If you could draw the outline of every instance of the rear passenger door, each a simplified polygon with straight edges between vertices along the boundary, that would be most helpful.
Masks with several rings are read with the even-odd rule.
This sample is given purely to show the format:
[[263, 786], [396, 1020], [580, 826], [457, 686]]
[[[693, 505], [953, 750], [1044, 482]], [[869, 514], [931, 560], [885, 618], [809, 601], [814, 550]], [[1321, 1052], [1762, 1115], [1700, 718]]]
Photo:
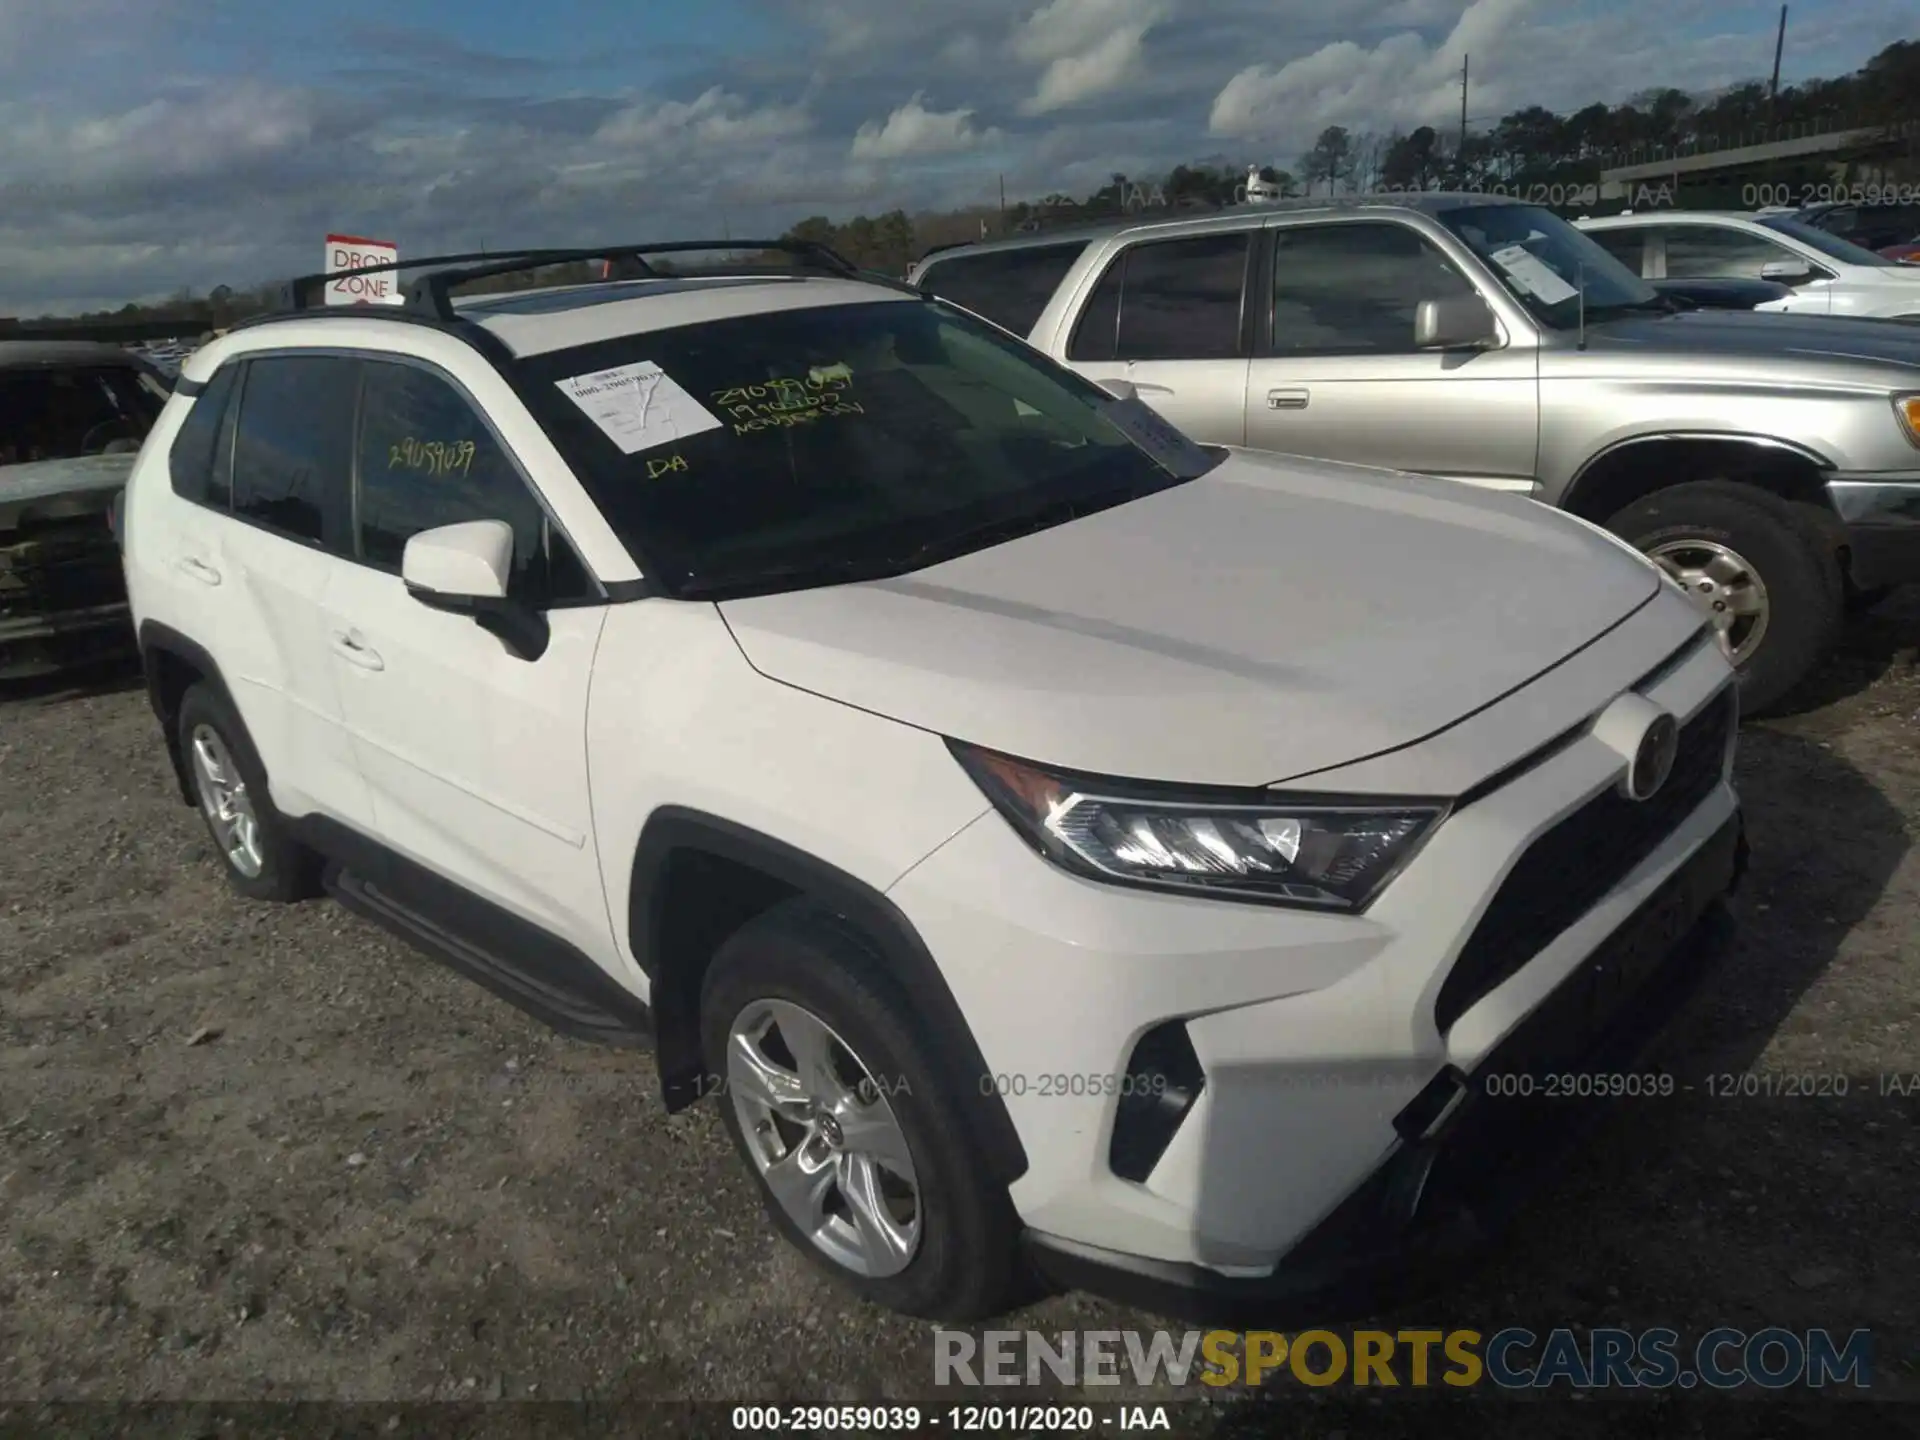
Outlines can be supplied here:
[[1237, 446], [1246, 442], [1245, 399], [1251, 334], [1246, 298], [1256, 229], [1131, 242], [1111, 258], [1080, 311], [1065, 350], [1070, 367], [1095, 382], [1119, 378], [1135, 384], [1141, 399], [1196, 441]]
[[268, 773], [274, 806], [289, 816], [322, 813], [349, 823], [366, 824], [370, 805], [344, 730], [320, 605], [333, 561], [327, 544], [343, 525], [350, 481], [357, 361], [331, 355], [258, 355], [222, 370], [200, 397], [176, 441], [173, 469], [176, 498], [190, 502], [173, 514], [164, 541], [168, 578], [187, 599], [179, 609], [195, 640], [212, 654]]
[[1422, 232], [1397, 220], [1364, 219], [1275, 225], [1270, 272], [1246, 402], [1247, 443], [1255, 448], [1395, 468], [1531, 494], [1535, 486], [1539, 424], [1538, 349], [1530, 334], [1492, 350], [1420, 350], [1414, 344], [1415, 316], [1421, 301], [1479, 294], [1469, 275]]

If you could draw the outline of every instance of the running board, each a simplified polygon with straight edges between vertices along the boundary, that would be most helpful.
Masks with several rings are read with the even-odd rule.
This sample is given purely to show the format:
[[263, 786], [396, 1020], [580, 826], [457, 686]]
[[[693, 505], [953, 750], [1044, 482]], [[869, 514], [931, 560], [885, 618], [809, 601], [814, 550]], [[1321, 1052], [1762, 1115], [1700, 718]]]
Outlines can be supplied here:
[[[652, 1034], [646, 1007], [636, 999], [606, 997], [606, 1003], [580, 988], [561, 983], [556, 977], [538, 975], [444, 927], [353, 872], [329, 865], [323, 885], [338, 902], [564, 1035], [592, 1042], [626, 1048], [650, 1047]], [[615, 988], [609, 979], [606, 990]]]

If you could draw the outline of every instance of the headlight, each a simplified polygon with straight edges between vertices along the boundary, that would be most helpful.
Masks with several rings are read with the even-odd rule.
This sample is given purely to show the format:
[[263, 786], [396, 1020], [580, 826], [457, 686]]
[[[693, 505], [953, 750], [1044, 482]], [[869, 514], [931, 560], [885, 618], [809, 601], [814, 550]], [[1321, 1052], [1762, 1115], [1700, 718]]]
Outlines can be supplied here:
[[1905, 429], [1909, 440], [1916, 445], [1920, 445], [1920, 394], [1894, 396], [1894, 406]]
[[1178, 791], [1051, 770], [950, 740], [949, 747], [992, 803], [1043, 856], [1073, 873], [1112, 883], [1349, 913], [1362, 911], [1406, 864], [1447, 811], [1445, 802], [1427, 800], [1351, 803], [1255, 790], [1182, 794]]

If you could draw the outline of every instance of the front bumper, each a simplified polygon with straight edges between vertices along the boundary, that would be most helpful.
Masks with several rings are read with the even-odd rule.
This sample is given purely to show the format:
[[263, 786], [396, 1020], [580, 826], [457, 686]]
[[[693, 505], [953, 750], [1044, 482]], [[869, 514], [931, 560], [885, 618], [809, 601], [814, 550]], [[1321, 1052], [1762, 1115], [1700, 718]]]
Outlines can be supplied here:
[[[1733, 928], [1723, 898], [1735, 888], [1747, 862], [1743, 821], [1737, 813], [1470, 1074], [1448, 1070], [1397, 1117], [1404, 1138], [1376, 1171], [1265, 1275], [1238, 1277], [1204, 1266], [1144, 1259], [1027, 1231], [1024, 1239], [1030, 1264], [1055, 1283], [1107, 1296], [1164, 1315], [1203, 1324], [1287, 1326], [1331, 1323], [1378, 1313], [1454, 1278], [1505, 1227], [1532, 1189], [1606, 1110], [1608, 1101], [1583, 1096], [1566, 1078], [1583, 1074], [1610, 1086], [1614, 1077], [1635, 1073], [1649, 1044], [1722, 956]], [[1534, 1093], [1524, 1097], [1506, 1093], [1528, 1080]]]
[[1836, 474], [1829, 479], [1827, 487], [1832, 506], [1845, 528], [1850, 555], [1850, 574], [1855, 584], [1862, 589], [1920, 581], [1920, 471], [1909, 473], [1875, 474]]
[[[1082, 880], [1040, 860], [996, 813], [971, 824], [895, 883], [888, 894], [936, 958], [989, 1072], [979, 1094], [998, 1093], [1029, 1161], [1009, 1190], [1021, 1222], [1040, 1236], [1229, 1277], [1266, 1277], [1401, 1144], [1394, 1120], [1449, 1066], [1470, 1074], [1738, 812], [1730, 777], [1729, 670], [1714, 645], [1672, 643], [1697, 622], [1676, 594], [1677, 627], [1662, 601], [1550, 677], [1571, 689], [1545, 713], [1596, 714], [1620, 693], [1620, 675], [1644, 674], [1638, 690], [1686, 721], [1674, 781], [1647, 806], [1618, 799], [1623, 758], [1588, 727], [1557, 740], [1531, 719], [1542, 698], [1534, 687], [1373, 773], [1342, 778], [1343, 793], [1416, 793], [1455, 756], [1465, 792], [1507, 761], [1491, 787], [1457, 808], [1363, 916], [1343, 916], [1140, 891]], [[1515, 767], [1516, 735], [1543, 749]]]

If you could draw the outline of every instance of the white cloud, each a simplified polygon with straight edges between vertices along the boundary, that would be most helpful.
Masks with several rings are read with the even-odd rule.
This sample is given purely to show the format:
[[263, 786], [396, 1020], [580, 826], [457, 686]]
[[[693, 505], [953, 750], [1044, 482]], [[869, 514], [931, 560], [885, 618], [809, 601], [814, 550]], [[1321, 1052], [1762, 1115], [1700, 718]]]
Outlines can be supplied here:
[[756, 105], [715, 85], [690, 102], [656, 101], [629, 106], [606, 119], [594, 137], [594, 145], [619, 150], [649, 150], [668, 144], [679, 146], [692, 142], [715, 148], [751, 146], [794, 136], [810, 129], [813, 121], [803, 106]]
[[1000, 138], [998, 130], [975, 128], [972, 108], [958, 108], [948, 111], [932, 111], [923, 106], [924, 94], [917, 91], [908, 103], [894, 110], [883, 123], [865, 122], [854, 136], [850, 154], [856, 160], [891, 159], [917, 155], [928, 156], [963, 152]]
[[[1415, 31], [1396, 32], [1369, 49], [1347, 40], [1329, 45], [1278, 67], [1254, 65], [1237, 72], [1216, 96], [1209, 119], [1210, 134], [1229, 137], [1292, 140], [1330, 124], [1361, 125], [1379, 131], [1441, 121], [1459, 114], [1462, 57], [1479, 56], [1485, 73], [1512, 75], [1514, 68], [1498, 64], [1501, 50], [1513, 54], [1512, 33], [1533, 0], [1473, 0], [1444, 39], [1431, 44]], [[1473, 82], [1470, 73], [1469, 108], [1477, 113], [1502, 106], [1510, 87], [1505, 83]]]
[[133, 108], [62, 123], [29, 106], [0, 108], [0, 162], [11, 173], [61, 179], [66, 183], [180, 179], [224, 173], [296, 149], [313, 138], [317, 115], [314, 99], [304, 91], [276, 88], [257, 81], [245, 80], [230, 84], [203, 85], [153, 99]]
[[[457, 45], [412, 48], [399, 66], [391, 40], [355, 39], [352, 26], [313, 27], [296, 55], [274, 37], [285, 25], [271, 6], [216, 5], [221, 45], [209, 46], [210, 7], [185, 0], [0, 0], [0, 314], [34, 314], [163, 295], [181, 286], [251, 285], [310, 269], [328, 228], [394, 237], [408, 253], [641, 236], [777, 233], [799, 217], [996, 203], [1001, 170], [1009, 199], [1094, 190], [1116, 171], [1149, 178], [1180, 162], [1289, 164], [1327, 123], [1370, 132], [1459, 119], [1459, 52], [1472, 50], [1474, 124], [1531, 102], [1565, 111], [1663, 84], [1698, 91], [1767, 72], [1778, 8], [1737, 11], [1721, 0], [949, 0], [933, 8], [886, 0], [814, 0], [802, 9], [748, 0], [780, 16], [779, 45], [644, 56], [576, 37], [574, 59], [555, 59], [538, 8], [525, 12], [523, 56], [508, 37], [490, 70], [464, 65]], [[1912, 29], [1912, 0], [1831, 0], [1794, 8], [1787, 77], [1843, 74]]]
[[1020, 106], [1022, 115], [1047, 115], [1113, 92], [1142, 73], [1144, 38], [1150, 30], [1172, 12], [1171, 0], [1051, 0], [1018, 27], [1011, 47], [1020, 59], [1045, 66], [1034, 91]]

